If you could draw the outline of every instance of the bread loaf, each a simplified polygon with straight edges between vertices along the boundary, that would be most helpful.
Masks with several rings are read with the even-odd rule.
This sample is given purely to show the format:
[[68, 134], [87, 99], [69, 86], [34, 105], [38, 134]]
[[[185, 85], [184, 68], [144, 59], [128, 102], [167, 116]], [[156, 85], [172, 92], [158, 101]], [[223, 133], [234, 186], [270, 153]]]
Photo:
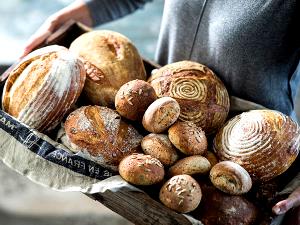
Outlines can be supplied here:
[[119, 168], [119, 172], [122, 178], [130, 183], [137, 185], [152, 185], [159, 182], [163, 180], [164, 176], [164, 168], [160, 161], [157, 159], [149, 155], [139, 154], [132, 154], [132, 155], [125, 157], [120, 163]]
[[163, 164], [167, 166], [169, 166], [173, 164], [177, 161], [179, 157], [175, 147], [172, 144], [169, 139], [167, 135], [163, 134], [157, 134], [151, 133], [143, 138], [141, 144], [142, 150], [143, 148], [144, 153], [152, 156], [157, 159]]
[[168, 129], [169, 125], [170, 126], [177, 120], [180, 113], [180, 107], [176, 100], [170, 97], [162, 97], [153, 102], [147, 109], [144, 114], [142, 122], [144, 128], [150, 132], [155, 133], [161, 133]]
[[214, 149], [216, 153], [221, 160], [229, 160], [237, 163], [246, 169], [254, 181], [267, 181], [286, 171], [296, 158], [299, 152], [300, 130], [298, 125], [289, 117], [277, 111], [269, 110], [252, 110], [238, 115], [230, 120], [226, 124], [217, 134], [214, 140]]
[[185, 121], [185, 122], [178, 121], [170, 127], [168, 131], [168, 136], [173, 145], [183, 153], [187, 155], [200, 155], [204, 154], [207, 150], [207, 140], [204, 132], [201, 128], [197, 126], [192, 122]]
[[151, 103], [156, 100], [157, 96], [152, 86], [148, 82], [141, 80], [137, 80], [130, 81], [121, 86], [117, 93], [115, 97], [115, 107], [119, 114], [128, 119], [133, 120], [137, 120], [142, 121], [143, 116], [146, 110]]
[[9, 75], [4, 87], [2, 99], [2, 106], [3, 110], [29, 126], [43, 132], [53, 129], [63, 118], [73, 104], [75, 103], [81, 92], [85, 81], [85, 71], [82, 62], [74, 55], [65, 48], [60, 46], [49, 46], [35, 51], [28, 55], [16, 65]]
[[258, 210], [255, 205], [242, 196], [230, 195], [224, 193], [219, 191], [212, 187], [206, 185], [202, 185], [201, 188], [203, 193], [203, 197], [200, 205], [193, 213], [196, 219], [199, 219], [203, 224], [208, 225], [250, 225], [255, 224], [258, 217]]
[[136, 79], [146, 80], [146, 76], [145, 69], [141, 58], [136, 48], [128, 38], [116, 32], [105, 30], [99, 30], [86, 33], [80, 36], [71, 43], [70, 50], [83, 58], [87, 74], [87, 80], [84, 89], [84, 93], [88, 101], [92, 104], [114, 107], [115, 96], [120, 87], [127, 82]]
[[200, 202], [202, 197], [201, 189], [199, 185], [195, 179], [188, 175], [178, 175], [169, 179], [162, 187], [159, 194], [159, 198], [162, 203], [166, 206], [178, 212], [183, 213], [187, 213], [192, 211], [196, 209]]
[[174, 98], [179, 103], [181, 111], [180, 114], [179, 119], [183, 121], [190, 121], [201, 127], [207, 134], [213, 133], [222, 126], [226, 119], [229, 109], [229, 96], [225, 87], [219, 78], [207, 67], [198, 63], [190, 61], [181, 61], [167, 65], [157, 70], [148, 80], [155, 90], [158, 97], [167, 96]]
[[237, 164], [233, 162], [229, 161], [224, 161], [217, 163], [210, 171], [210, 179], [214, 186], [220, 190], [226, 193], [236, 195], [240, 195], [246, 193], [251, 189], [252, 185], [252, 181], [250, 176], [246, 170], [244, 168]]
[[121, 116], [115, 111], [106, 107], [94, 106], [84, 106], [72, 112], [67, 118], [65, 122], [65, 127], [66, 135], [69, 141], [73, 151], [77, 152], [79, 151], [84, 153], [88, 157], [105, 167], [117, 171], [120, 161], [126, 156], [130, 155], [139, 151], [142, 138], [142, 136], [130, 125], [121, 120]]
[[210, 163], [212, 168], [215, 164], [219, 163], [218, 162], [218, 159], [214, 153], [210, 151], [208, 151], [204, 154], [203, 155]]

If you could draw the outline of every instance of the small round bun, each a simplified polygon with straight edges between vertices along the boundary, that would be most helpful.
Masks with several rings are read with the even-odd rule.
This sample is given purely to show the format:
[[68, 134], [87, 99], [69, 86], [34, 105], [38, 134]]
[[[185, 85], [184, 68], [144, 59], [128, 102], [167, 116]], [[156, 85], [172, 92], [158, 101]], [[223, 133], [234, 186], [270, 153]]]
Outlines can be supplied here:
[[143, 148], [144, 153], [152, 156], [155, 158], [159, 159], [159, 161], [163, 164], [167, 166], [173, 165], [178, 159], [178, 154], [175, 147], [172, 144], [169, 139], [167, 135], [163, 134], [157, 134], [151, 133], [143, 138], [141, 144], [142, 150]]
[[176, 162], [169, 170], [169, 175], [172, 176], [183, 174], [191, 175], [196, 174], [206, 174], [211, 169], [211, 165], [209, 161], [204, 157], [199, 155], [194, 155], [196, 156], [190, 156], [182, 159]]
[[166, 206], [180, 213], [187, 213], [192, 211], [196, 209], [200, 202], [202, 197], [201, 189], [199, 185], [195, 179], [188, 175], [178, 175], [169, 179], [162, 187], [159, 194], [159, 198], [162, 203]]
[[238, 164], [230, 161], [223, 161], [218, 163], [211, 169], [210, 174], [210, 179], [214, 186], [220, 190], [226, 193], [236, 195], [240, 195], [246, 193], [251, 189], [252, 185], [252, 181], [250, 176], [248, 172], [242, 167]]
[[164, 176], [164, 168], [161, 162], [157, 159], [149, 155], [139, 154], [140, 153], [136, 153], [126, 157], [120, 162], [119, 167], [119, 172], [122, 178], [128, 182], [135, 185], [151, 185], [159, 182], [163, 180]]
[[142, 120], [144, 113], [150, 104], [157, 99], [156, 93], [153, 88], [147, 81], [141, 80], [136, 79], [128, 82], [120, 87], [116, 95], [115, 100], [115, 105], [116, 109], [120, 115], [128, 119], [133, 120]]
[[142, 122], [143, 125], [146, 130], [153, 133], [161, 133], [168, 129], [178, 118], [180, 113], [180, 107], [177, 101], [174, 99], [170, 97], [161, 97], [152, 103], [145, 112]]
[[173, 145], [183, 153], [187, 155], [200, 155], [204, 154], [207, 150], [207, 139], [203, 130], [192, 122], [184, 121], [178, 121], [170, 127], [168, 131], [168, 134], [169, 138]]

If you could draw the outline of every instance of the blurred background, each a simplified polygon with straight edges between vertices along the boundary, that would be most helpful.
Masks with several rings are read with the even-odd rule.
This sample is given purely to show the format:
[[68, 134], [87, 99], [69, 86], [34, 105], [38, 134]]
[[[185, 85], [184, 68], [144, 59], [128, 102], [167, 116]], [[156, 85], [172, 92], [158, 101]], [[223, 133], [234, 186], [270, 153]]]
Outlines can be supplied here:
[[[13, 171], [0, 161], [0, 225], [99, 225], [126, 225], [131, 223], [99, 203], [91, 199], [80, 193], [65, 193], [57, 192], [33, 183], [26, 178]], [[11, 0], [0, 3], [0, 75], [8, 65], [15, 62], [20, 54], [26, 41], [48, 16], [72, 2], [71, 0], [53, 0], [49, 1], [39, 0]], [[148, 59], [153, 59], [160, 23], [163, 7], [163, 0], [153, 0], [153, 2], [146, 4], [144, 8], [139, 10], [134, 13], [116, 21], [100, 26], [94, 29], [108, 29], [120, 32], [129, 38], [136, 46], [141, 54]]]

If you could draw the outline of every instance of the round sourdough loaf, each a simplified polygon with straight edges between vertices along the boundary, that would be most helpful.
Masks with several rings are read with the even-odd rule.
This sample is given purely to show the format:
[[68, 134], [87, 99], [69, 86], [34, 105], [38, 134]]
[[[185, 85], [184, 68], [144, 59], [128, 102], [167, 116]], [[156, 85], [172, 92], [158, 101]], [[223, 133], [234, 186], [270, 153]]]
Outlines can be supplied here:
[[141, 80], [135, 79], [137, 80], [130, 81], [121, 86], [117, 93], [115, 97], [115, 107], [119, 114], [128, 119], [133, 120], [137, 120], [141, 121], [146, 110], [151, 103], [156, 100], [157, 96], [152, 86], [148, 82]]
[[299, 126], [289, 117], [277, 111], [271, 110], [252, 110], [236, 116], [227, 122], [221, 130], [217, 134], [214, 139], [213, 144], [214, 149], [220, 160], [229, 160], [237, 163], [247, 170], [253, 181], [267, 181], [281, 174], [289, 168], [296, 158], [299, 152], [300, 134]]
[[65, 122], [65, 132], [73, 151], [77, 152], [79, 151], [83, 153], [88, 157], [105, 167], [117, 171], [120, 161], [126, 156], [139, 151], [142, 137], [134, 127], [121, 120], [121, 116], [115, 111], [106, 107], [96, 106], [84, 106], [72, 112], [67, 118]]
[[219, 78], [207, 67], [198, 63], [190, 61], [181, 61], [167, 65], [157, 70], [148, 80], [155, 90], [158, 97], [167, 96], [174, 98], [180, 104], [180, 114], [179, 119], [183, 121], [189, 121], [193, 122], [199, 126], [208, 134], [212, 133], [222, 126], [226, 119], [229, 111], [229, 96], [225, 87]]
[[120, 87], [127, 82], [136, 79], [146, 80], [146, 74], [142, 59], [133, 43], [126, 37], [119, 33], [107, 30], [96, 30], [81, 35], [71, 43], [70, 50], [80, 56], [83, 60], [85, 65], [87, 76], [87, 80], [84, 89], [84, 93], [86, 96], [87, 100], [96, 105], [100, 105], [114, 107], [115, 96]]
[[85, 72], [83, 64], [80, 60], [67, 49], [63, 47], [54, 45], [39, 49], [31, 53], [21, 60], [10, 73], [3, 90], [2, 103], [3, 110], [29, 126], [42, 132], [50, 130], [60, 123], [63, 117], [76, 101], [80, 94], [84, 85], [85, 79]]

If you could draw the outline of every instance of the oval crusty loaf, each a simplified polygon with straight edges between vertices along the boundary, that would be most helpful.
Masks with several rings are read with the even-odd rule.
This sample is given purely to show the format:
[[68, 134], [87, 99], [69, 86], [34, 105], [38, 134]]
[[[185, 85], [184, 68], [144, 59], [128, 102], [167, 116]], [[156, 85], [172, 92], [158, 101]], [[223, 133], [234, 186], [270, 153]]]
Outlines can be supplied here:
[[151, 185], [159, 182], [163, 180], [164, 176], [164, 168], [160, 161], [157, 159], [149, 155], [139, 154], [133, 154], [131, 155], [126, 157], [120, 162], [119, 167], [119, 172], [122, 178], [130, 183], [137, 185]]
[[252, 186], [252, 182], [251, 178], [249, 174], [244, 168], [237, 164], [233, 162], [229, 161], [223, 161], [218, 163], [211, 169], [209, 177], [214, 186], [220, 190], [226, 193], [236, 195], [240, 195], [246, 193], [250, 190]]
[[211, 169], [211, 165], [209, 161], [204, 157], [199, 155], [194, 155], [196, 156], [191, 156], [183, 158], [176, 162], [173, 166], [169, 168], [169, 176], [173, 176], [183, 174], [191, 175], [198, 174], [206, 174]]
[[176, 100], [170, 97], [162, 97], [153, 102], [147, 109], [143, 117], [142, 123], [145, 129], [153, 133], [161, 133], [166, 130], [170, 126], [177, 120], [180, 113], [180, 107]]
[[178, 212], [183, 213], [187, 213], [192, 211], [196, 209], [200, 202], [202, 197], [201, 189], [199, 185], [195, 179], [188, 175], [178, 175], [169, 179], [162, 187], [159, 194], [159, 198], [162, 203], [166, 206]]
[[152, 86], [148, 82], [141, 80], [137, 80], [130, 81], [121, 86], [117, 93], [115, 97], [115, 107], [119, 114], [128, 119], [133, 120], [137, 120], [141, 121], [144, 114], [146, 110], [151, 103], [156, 100], [157, 96]]
[[296, 158], [299, 152], [300, 130], [296, 122], [287, 116], [277, 111], [269, 110], [253, 110], [236, 116], [227, 122], [225, 126], [218, 132], [214, 140], [214, 149], [220, 160], [229, 160], [237, 163], [246, 169], [254, 181], [267, 181], [277, 176], [286, 171]]
[[146, 136], [142, 139], [141, 146], [145, 154], [147, 154], [153, 156], [153, 157], [158, 159], [163, 164], [167, 166], [169, 166], [175, 163], [179, 157], [175, 147], [172, 144], [169, 139], [167, 135], [163, 134], [157, 134], [151, 133]]
[[181, 110], [179, 119], [183, 121], [190, 121], [201, 127], [207, 134], [213, 133], [222, 126], [226, 119], [229, 111], [229, 95], [224, 85], [218, 77], [207, 67], [196, 62], [188, 61], [179, 61], [181, 62], [172, 63], [157, 70], [148, 80], [155, 90], [158, 97], [167, 96], [174, 98], [179, 103]]
[[184, 122], [178, 121], [170, 127], [168, 131], [168, 134], [169, 138], [173, 145], [183, 153], [187, 155], [200, 155], [204, 154], [207, 150], [207, 140], [204, 131], [199, 127], [194, 124], [194, 123], [186, 121]]
[[116, 171], [120, 161], [126, 156], [136, 152], [140, 149], [140, 144], [143, 137], [130, 125], [121, 120], [121, 116], [115, 111], [106, 107], [94, 106], [84, 106], [72, 112], [66, 119], [65, 126], [66, 135], [69, 141], [73, 151], [80, 151], [101, 165]]
[[142, 59], [133, 43], [125, 36], [119, 33], [107, 30], [98, 30], [85, 33], [73, 41], [70, 47], [71, 51], [77, 54], [84, 59], [87, 75], [87, 80], [84, 89], [84, 93], [89, 101], [93, 104], [114, 107], [115, 96], [120, 87], [127, 82], [136, 79], [146, 80], [146, 74]]
[[11, 72], [7, 80], [3, 91], [2, 102], [3, 110], [29, 126], [38, 130], [41, 132], [50, 130], [56, 126], [76, 101], [82, 90], [85, 80], [85, 72], [84, 67], [81, 61], [65, 48], [60, 46], [49, 46], [35, 51], [26, 56]]

